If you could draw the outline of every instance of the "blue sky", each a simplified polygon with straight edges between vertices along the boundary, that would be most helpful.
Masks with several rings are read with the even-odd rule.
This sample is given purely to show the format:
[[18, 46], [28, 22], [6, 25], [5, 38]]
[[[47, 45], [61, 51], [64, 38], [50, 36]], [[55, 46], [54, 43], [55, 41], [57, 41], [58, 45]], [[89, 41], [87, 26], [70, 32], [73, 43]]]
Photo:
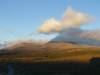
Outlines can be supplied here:
[[[0, 0], [0, 42], [5, 41], [12, 40], [20, 38], [28, 38], [27, 35], [33, 32], [36, 32], [37, 28], [39, 28], [44, 21], [52, 17], [54, 17], [58, 20], [60, 20], [63, 15], [63, 14], [66, 10], [68, 5], [69, 5], [68, 0]], [[93, 16], [97, 19], [96, 20], [95, 22], [88, 25], [86, 25], [82, 28], [85, 29], [91, 29], [100, 28], [100, 7], [99, 3], [100, 5], [100, 0], [69, 0], [71, 1], [70, 5], [71, 3], [72, 8], [79, 11], [84, 12]], [[39, 38], [43, 38], [44, 36], [42, 35], [35, 35], [37, 34], [33, 35], [32, 38], [36, 39]], [[50, 35], [48, 36], [45, 36], [45, 37], [49, 38]]]

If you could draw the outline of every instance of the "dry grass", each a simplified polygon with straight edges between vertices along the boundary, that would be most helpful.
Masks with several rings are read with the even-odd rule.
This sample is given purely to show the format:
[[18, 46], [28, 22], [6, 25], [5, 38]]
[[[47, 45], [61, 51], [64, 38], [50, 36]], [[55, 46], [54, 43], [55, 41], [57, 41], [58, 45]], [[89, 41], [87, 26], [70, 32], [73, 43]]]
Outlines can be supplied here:
[[6, 54], [0, 55], [0, 62], [15, 61], [30, 62], [47, 62], [51, 61], [49, 62], [65, 61], [81, 62], [89, 62], [91, 58], [96, 57], [100, 57], [100, 47], [93, 46], [77, 45], [72, 44], [58, 43], [48, 43], [50, 44], [42, 45], [28, 44], [20, 45], [19, 47], [15, 47], [10, 50], [12, 53], [8, 55]]

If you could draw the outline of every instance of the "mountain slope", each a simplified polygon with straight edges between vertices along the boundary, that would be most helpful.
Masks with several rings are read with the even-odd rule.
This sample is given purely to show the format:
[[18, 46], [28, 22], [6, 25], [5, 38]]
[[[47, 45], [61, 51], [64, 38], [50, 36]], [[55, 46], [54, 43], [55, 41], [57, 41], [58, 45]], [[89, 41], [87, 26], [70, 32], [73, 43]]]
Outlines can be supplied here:
[[0, 62], [6, 62], [10, 61], [9, 62], [13, 61], [28, 62], [59, 62], [65, 61], [69, 62], [67, 61], [71, 62], [69, 61], [78, 62], [88, 62], [94, 57], [100, 57], [100, 47], [94, 46], [81, 45], [61, 42], [57, 43], [59, 42], [53, 42], [55, 43], [50, 43], [42, 45], [28, 44], [23, 44], [18, 47], [19, 46], [10, 49], [0, 50]]
[[87, 31], [76, 28], [72, 28], [68, 29], [64, 31], [57, 36], [53, 39], [48, 42], [64, 42], [68, 43], [66, 42], [71, 43], [78, 44], [91, 45], [95, 45], [100, 46], [100, 32], [97, 31], [99, 30], [95, 31], [97, 30], [93, 30]]

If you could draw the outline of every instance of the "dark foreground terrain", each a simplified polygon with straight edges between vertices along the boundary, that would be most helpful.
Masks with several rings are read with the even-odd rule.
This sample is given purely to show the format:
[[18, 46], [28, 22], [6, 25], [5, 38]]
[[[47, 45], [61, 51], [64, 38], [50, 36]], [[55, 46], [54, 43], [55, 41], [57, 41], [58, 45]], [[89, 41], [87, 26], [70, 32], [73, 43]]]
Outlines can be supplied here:
[[4, 63], [0, 63], [0, 75], [100, 75], [100, 59], [96, 60], [94, 59], [90, 61], [92, 62], [88, 64], [84, 63], [74, 63], [68, 62], [70, 63], [66, 62], [55, 62], [51, 63], [53, 62], [49, 63], [51, 62], [47, 63], [49, 62], [35, 63], [26, 63], [16, 62]]

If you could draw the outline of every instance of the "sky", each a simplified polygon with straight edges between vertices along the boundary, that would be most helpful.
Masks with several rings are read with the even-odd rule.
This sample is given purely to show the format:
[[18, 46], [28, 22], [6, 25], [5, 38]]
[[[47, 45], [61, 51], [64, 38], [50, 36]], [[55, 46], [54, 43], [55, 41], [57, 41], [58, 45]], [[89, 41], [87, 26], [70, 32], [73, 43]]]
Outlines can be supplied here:
[[46, 36], [39, 34], [34, 34], [37, 30], [42, 24], [44, 21], [49, 19], [50, 18], [54, 17], [58, 20], [60, 20], [69, 5], [74, 9], [81, 12], [84, 12], [91, 15], [95, 17], [95, 22], [89, 24], [82, 27], [84, 29], [99, 29], [100, 27], [100, 7], [99, 3], [100, 5], [100, 0], [0, 0], [0, 42], [9, 41], [19, 39], [25, 39], [29, 38], [38, 39], [42, 38], [46, 37], [44, 38], [48, 38], [55, 37], [52, 35], [44, 35]]

